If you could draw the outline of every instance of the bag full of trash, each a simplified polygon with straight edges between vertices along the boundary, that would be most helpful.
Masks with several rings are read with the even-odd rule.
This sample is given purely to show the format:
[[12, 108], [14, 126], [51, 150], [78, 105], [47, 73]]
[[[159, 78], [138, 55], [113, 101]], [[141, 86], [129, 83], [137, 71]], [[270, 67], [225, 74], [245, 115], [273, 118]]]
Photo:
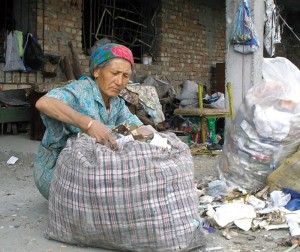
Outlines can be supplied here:
[[99, 247], [127, 251], [189, 251], [203, 246], [205, 242], [198, 210], [199, 203], [194, 182], [194, 169], [192, 157], [188, 146], [178, 139], [174, 133], [167, 134], [159, 133], [160, 137], [167, 138], [168, 145], [172, 148], [164, 148], [144, 142], [134, 140], [124, 144], [121, 150], [115, 151], [96, 143], [94, 139], [84, 134], [80, 138], [69, 139], [67, 145], [59, 156], [51, 185], [49, 201], [49, 222], [46, 234], [47, 238], [82, 246]]
[[233, 122], [230, 126], [226, 133], [225, 142], [223, 149], [223, 154], [216, 166], [220, 178], [226, 180], [229, 185], [235, 187], [237, 186], [247, 190], [252, 190], [265, 187], [267, 176], [282, 163], [284, 159], [290, 156], [297, 151], [300, 141], [299, 135], [300, 131], [300, 70], [284, 57], [272, 58], [264, 59], [262, 68], [263, 76], [263, 80], [255, 85], [247, 91], [245, 98], [239, 109]]

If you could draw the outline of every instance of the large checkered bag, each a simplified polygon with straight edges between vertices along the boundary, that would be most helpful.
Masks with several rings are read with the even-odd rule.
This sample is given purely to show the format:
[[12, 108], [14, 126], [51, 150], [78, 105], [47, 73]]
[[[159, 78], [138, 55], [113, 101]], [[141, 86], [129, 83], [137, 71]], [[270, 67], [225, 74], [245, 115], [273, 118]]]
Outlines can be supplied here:
[[69, 139], [67, 145], [59, 156], [50, 189], [49, 206], [49, 223], [45, 237], [76, 245], [107, 248], [125, 251], [186, 251], [197, 250], [205, 244], [204, 240], [200, 217], [198, 213], [198, 199], [194, 182], [193, 160], [188, 146], [179, 140], [175, 134], [159, 134], [163, 137], [167, 137], [170, 150], [155, 146], [144, 142], [134, 141], [125, 144], [122, 150], [115, 152], [95, 142], [95, 140], [85, 135], [77, 139]]

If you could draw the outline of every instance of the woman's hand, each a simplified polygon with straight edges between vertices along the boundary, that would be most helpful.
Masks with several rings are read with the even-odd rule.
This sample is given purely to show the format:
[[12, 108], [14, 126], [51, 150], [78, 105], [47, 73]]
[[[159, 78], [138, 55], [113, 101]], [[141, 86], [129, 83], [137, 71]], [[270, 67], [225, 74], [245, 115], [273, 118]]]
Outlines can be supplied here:
[[107, 147], [113, 150], [118, 150], [118, 146], [116, 140], [115, 142], [115, 138], [111, 132], [109, 128], [108, 128], [97, 120], [92, 120], [89, 124], [87, 128], [86, 133], [90, 136], [96, 139], [96, 142], [106, 146]]

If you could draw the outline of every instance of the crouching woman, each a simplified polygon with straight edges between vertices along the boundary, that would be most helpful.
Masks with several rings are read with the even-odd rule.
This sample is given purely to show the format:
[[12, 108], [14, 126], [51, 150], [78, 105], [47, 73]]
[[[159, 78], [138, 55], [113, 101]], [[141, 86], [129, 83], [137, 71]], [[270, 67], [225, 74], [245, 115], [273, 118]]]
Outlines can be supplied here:
[[41, 113], [42, 120], [46, 127], [45, 133], [36, 156], [34, 167], [34, 180], [38, 189], [43, 196], [48, 200], [50, 186], [56, 162], [61, 151], [66, 145], [68, 138], [75, 137], [78, 133], [83, 132], [96, 139], [97, 142], [110, 148], [117, 150], [118, 147], [110, 129], [124, 123], [130, 126], [141, 126], [142, 122], [134, 115], [130, 112], [123, 99], [119, 98], [118, 96], [128, 83], [132, 74], [134, 63], [132, 52], [126, 47], [118, 44], [110, 43], [101, 46], [92, 52], [89, 62], [90, 77], [85, 76], [63, 87], [52, 90], [38, 100], [35, 106]]

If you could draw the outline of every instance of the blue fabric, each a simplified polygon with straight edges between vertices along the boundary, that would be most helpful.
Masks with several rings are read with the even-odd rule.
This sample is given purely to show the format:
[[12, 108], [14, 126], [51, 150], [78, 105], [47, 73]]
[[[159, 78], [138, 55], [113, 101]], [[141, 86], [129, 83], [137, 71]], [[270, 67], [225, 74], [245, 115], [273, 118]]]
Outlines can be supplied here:
[[298, 198], [294, 198], [296, 199], [291, 199], [284, 207], [289, 210], [292, 211], [300, 210], [300, 199]]
[[[92, 118], [99, 121], [108, 127], [112, 128], [121, 124], [125, 123], [131, 126], [135, 125], [139, 126], [143, 124], [141, 122], [136, 116], [131, 113], [126, 105], [124, 100], [119, 97], [110, 98], [110, 112], [107, 113], [105, 105], [97, 85], [90, 77], [83, 77], [79, 80], [71, 83], [61, 88], [54, 89], [47, 93], [46, 97], [55, 98], [66, 103], [75, 110]], [[43, 196], [48, 199], [50, 186], [55, 166], [56, 161], [62, 149], [64, 148], [69, 137], [75, 137], [80, 132], [79, 128], [60, 122], [45, 115], [41, 114], [42, 120], [46, 127], [46, 130], [35, 160], [33, 176], [37, 187]]]
[[296, 198], [300, 199], [300, 193], [291, 189], [285, 188], [284, 189], [283, 187], [282, 192], [286, 194], [290, 194], [291, 195], [291, 199], [295, 199]]
[[289, 194], [291, 195], [291, 199], [284, 207], [289, 210], [292, 211], [300, 210], [300, 193], [291, 189], [290, 189], [285, 188], [281, 190], [286, 194], [290, 193]]

